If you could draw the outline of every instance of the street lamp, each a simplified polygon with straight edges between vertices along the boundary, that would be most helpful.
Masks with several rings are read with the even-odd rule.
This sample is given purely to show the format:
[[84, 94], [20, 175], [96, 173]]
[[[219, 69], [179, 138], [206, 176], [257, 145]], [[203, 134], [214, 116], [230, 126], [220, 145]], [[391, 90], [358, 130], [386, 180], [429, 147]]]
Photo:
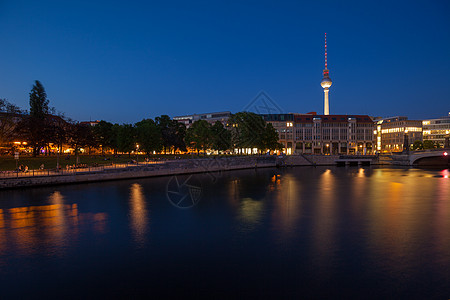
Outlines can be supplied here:
[[405, 130], [404, 133], [404, 138], [403, 151], [401, 152], [409, 154], [409, 141], [408, 130]]
[[139, 144], [136, 144], [136, 160], [138, 166], [138, 156], [139, 148]]

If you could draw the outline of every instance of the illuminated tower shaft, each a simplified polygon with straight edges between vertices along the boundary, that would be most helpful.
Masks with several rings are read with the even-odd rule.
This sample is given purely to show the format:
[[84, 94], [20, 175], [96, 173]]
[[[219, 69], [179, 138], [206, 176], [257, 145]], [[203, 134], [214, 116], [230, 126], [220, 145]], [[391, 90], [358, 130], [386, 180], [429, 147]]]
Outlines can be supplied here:
[[329, 115], [329, 95], [328, 97], [329, 90], [328, 88], [324, 88], [324, 115]]
[[329, 71], [327, 68], [327, 49], [326, 32], [325, 34], [325, 68], [323, 71], [323, 78], [321, 82], [321, 85], [324, 90], [324, 115], [329, 115], [329, 99], [328, 95], [329, 91], [329, 87], [332, 85], [332, 81], [329, 77]]

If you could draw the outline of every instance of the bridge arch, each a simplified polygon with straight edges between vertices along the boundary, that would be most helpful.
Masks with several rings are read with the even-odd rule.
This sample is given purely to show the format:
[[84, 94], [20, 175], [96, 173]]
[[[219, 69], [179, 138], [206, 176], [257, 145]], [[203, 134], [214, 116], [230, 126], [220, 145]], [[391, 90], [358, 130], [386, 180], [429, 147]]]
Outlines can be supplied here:
[[450, 151], [442, 150], [438, 150], [440, 151], [433, 151], [418, 153], [414, 153], [410, 155], [410, 164], [412, 165], [435, 166], [449, 166], [450, 158]]

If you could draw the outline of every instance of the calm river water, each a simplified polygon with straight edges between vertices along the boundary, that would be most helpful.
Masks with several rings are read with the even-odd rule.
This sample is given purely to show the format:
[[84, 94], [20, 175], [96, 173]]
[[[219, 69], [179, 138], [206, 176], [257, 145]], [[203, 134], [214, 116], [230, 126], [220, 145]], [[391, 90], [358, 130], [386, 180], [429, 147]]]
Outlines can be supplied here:
[[205, 298], [253, 297], [276, 298], [393, 298], [450, 299], [450, 171], [444, 170], [374, 168], [298, 167], [289, 169], [262, 169], [187, 176], [156, 178], [5, 191], [0, 191], [0, 298], [36, 297], [40, 298], [157, 297], [190, 296]]

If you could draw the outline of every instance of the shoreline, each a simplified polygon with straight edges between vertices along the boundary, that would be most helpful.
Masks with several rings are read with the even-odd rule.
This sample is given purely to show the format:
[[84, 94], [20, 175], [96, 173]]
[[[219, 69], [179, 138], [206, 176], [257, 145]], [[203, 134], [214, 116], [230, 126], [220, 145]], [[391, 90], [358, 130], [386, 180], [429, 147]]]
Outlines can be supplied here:
[[[237, 170], [277, 167], [312, 166], [336, 166], [336, 160], [338, 156], [331, 155], [325, 156], [310, 156], [307, 158], [302, 155], [293, 155], [291, 156], [275, 156], [216, 158], [204, 158], [184, 160], [177, 160], [169, 161], [159, 164], [151, 164], [128, 166], [121, 168], [100, 168], [96, 170], [82, 171], [78, 171], [66, 173], [47, 172], [48, 175], [8, 177], [0, 178], [0, 190], [58, 185], [84, 183], [119, 180], [139, 178], [171, 176], [188, 174], [209, 173]], [[374, 159], [369, 165], [389, 165]]]
[[55, 171], [50, 175], [10, 177], [0, 178], [0, 190], [57, 185], [109, 181], [139, 178], [171, 176], [189, 174], [210, 173], [243, 169], [262, 168], [277, 167], [277, 157], [243, 157], [241, 158], [203, 159], [187, 160], [176, 160], [158, 164], [153, 164], [129, 166], [121, 168], [103, 168], [99, 170], [74, 172], [57, 174]]

